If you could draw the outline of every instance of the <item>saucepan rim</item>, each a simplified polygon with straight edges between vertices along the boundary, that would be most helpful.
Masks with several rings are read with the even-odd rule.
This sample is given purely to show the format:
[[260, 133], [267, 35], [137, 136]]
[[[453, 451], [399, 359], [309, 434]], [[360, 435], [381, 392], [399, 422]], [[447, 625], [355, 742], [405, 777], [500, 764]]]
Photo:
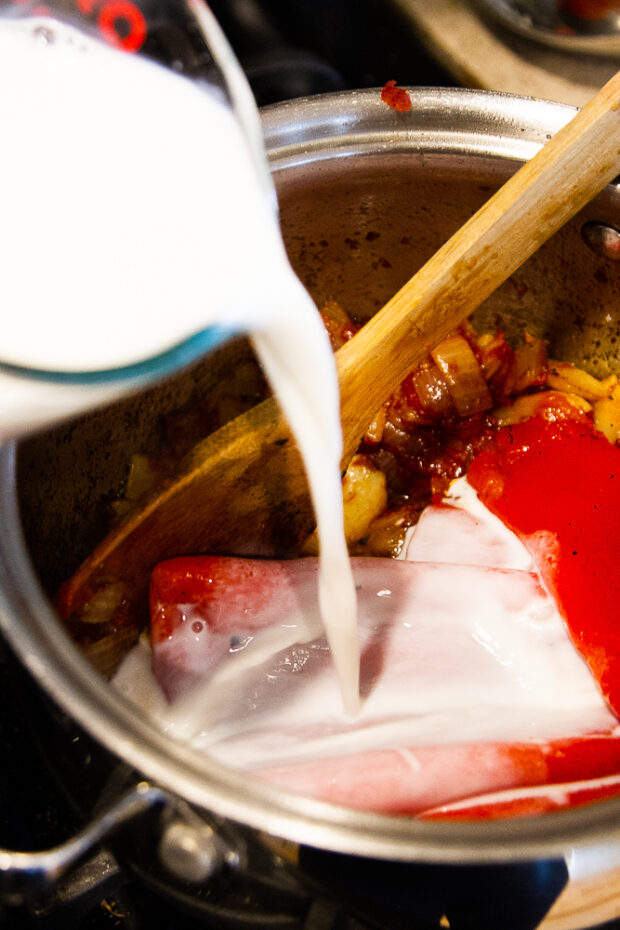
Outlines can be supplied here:
[[[612, 844], [620, 838], [620, 798], [533, 818], [475, 823], [418, 821], [410, 818], [361, 813], [281, 792], [224, 766], [167, 737], [99, 677], [63, 631], [33, 569], [20, 525], [17, 474], [18, 443], [8, 440], [0, 449], [0, 627], [26, 668], [62, 709], [106, 748], [135, 768], [136, 772], [205, 810], [297, 843], [338, 852], [391, 860], [459, 863], [512, 861], [564, 855], [570, 848]], [[572, 117], [573, 109], [564, 105], [491, 92], [424, 88], [411, 91], [413, 108], [409, 120], [382, 105], [378, 91], [344, 92], [274, 105], [263, 112], [265, 138], [273, 171], [314, 160], [374, 152], [426, 151], [486, 154], [519, 162], [531, 156], [548, 137]]]

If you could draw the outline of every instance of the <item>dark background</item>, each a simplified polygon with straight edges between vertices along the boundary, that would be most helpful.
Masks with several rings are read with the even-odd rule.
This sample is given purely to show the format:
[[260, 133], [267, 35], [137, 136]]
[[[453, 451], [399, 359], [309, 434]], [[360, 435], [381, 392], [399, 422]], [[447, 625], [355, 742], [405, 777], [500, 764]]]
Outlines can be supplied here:
[[381, 87], [391, 78], [401, 84], [438, 86], [454, 83], [420, 46], [413, 33], [411, 23], [387, 0], [215, 0], [210, 5], [228, 36], [247, 74], [259, 104], [263, 105], [287, 98], [347, 88]]

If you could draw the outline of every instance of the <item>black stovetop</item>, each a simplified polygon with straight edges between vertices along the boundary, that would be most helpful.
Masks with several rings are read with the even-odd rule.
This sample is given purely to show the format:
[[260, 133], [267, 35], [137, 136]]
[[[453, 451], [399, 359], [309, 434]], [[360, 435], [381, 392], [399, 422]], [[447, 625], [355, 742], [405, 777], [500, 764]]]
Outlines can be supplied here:
[[454, 82], [425, 51], [414, 37], [410, 23], [389, 0], [215, 0], [210, 5], [222, 24], [248, 76], [260, 106], [292, 97], [344, 89], [380, 87], [393, 78], [400, 84], [442, 86]]

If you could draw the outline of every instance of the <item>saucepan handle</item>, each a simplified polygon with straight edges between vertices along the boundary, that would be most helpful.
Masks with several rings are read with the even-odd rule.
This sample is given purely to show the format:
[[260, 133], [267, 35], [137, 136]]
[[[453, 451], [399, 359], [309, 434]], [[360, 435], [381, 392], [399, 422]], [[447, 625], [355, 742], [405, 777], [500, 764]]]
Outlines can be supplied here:
[[0, 901], [9, 905], [17, 906], [36, 897], [53, 886], [67, 873], [91, 854], [100, 843], [125, 827], [145, 818], [159, 819], [159, 858], [163, 865], [178, 878], [200, 884], [224, 866], [237, 867], [243, 855], [208, 824], [188, 805], [180, 799], [146, 782], [140, 782], [71, 839], [51, 849], [38, 852], [15, 852], [0, 848]]

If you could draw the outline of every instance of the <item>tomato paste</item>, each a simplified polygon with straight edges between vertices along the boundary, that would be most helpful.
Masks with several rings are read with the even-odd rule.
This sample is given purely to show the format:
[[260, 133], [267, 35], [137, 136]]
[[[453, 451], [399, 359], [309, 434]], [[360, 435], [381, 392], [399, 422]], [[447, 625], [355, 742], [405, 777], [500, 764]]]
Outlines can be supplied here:
[[390, 80], [384, 86], [381, 93], [381, 100], [393, 109], [399, 112], [406, 112], [411, 110], [412, 106], [411, 100], [408, 92], [404, 89], [396, 86], [397, 82], [394, 80]]

